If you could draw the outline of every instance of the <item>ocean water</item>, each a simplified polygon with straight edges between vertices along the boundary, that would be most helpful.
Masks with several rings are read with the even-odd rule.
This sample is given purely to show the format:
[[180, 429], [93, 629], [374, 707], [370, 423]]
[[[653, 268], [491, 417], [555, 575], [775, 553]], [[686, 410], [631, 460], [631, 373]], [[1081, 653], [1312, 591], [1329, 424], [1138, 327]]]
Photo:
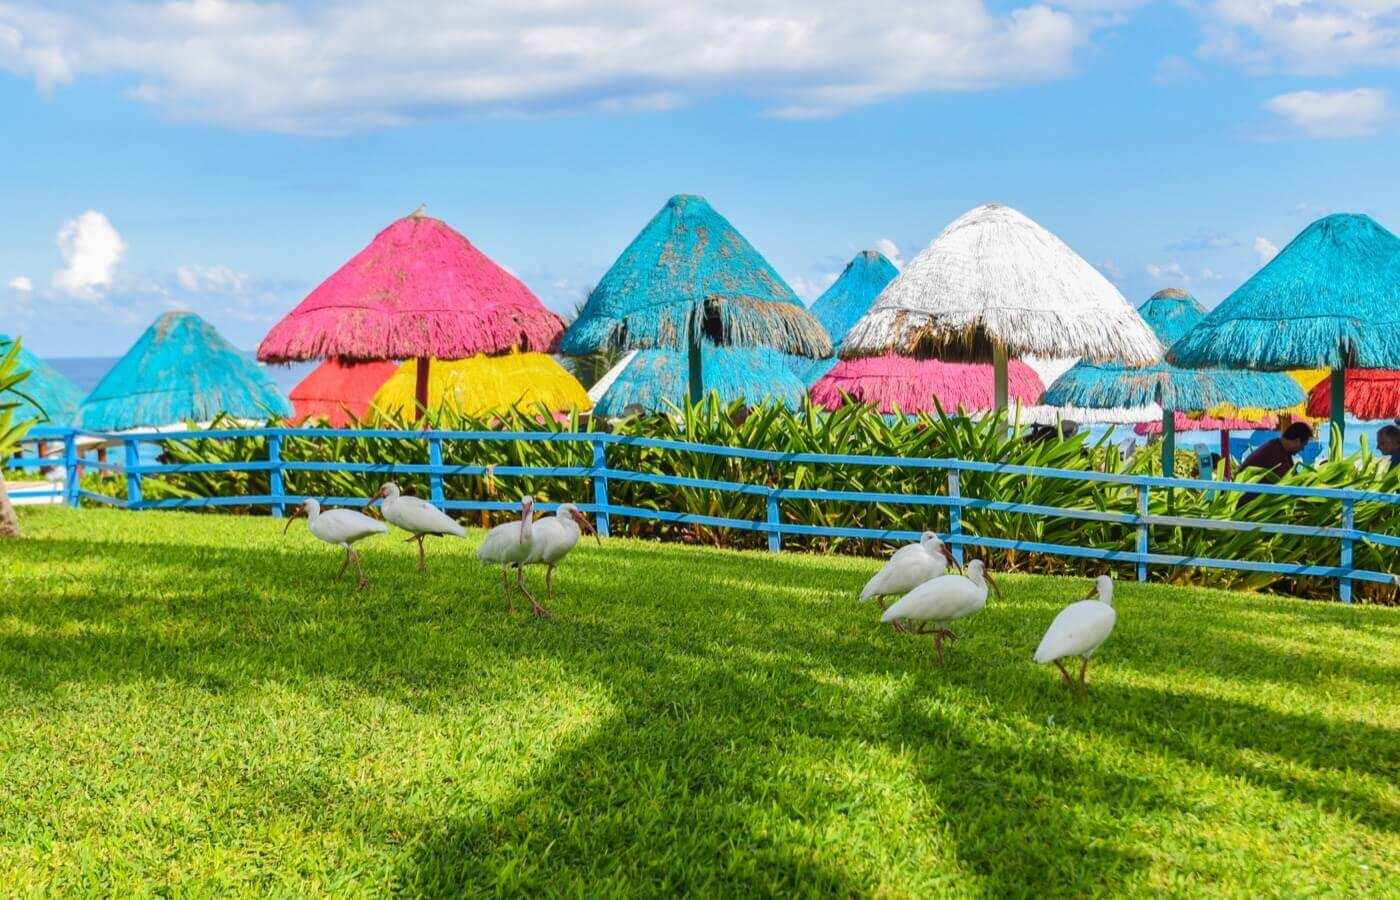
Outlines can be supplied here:
[[[71, 380], [85, 393], [90, 392], [100, 381], [120, 357], [58, 357], [45, 360]], [[318, 363], [311, 362], [289, 365], [269, 365], [259, 364], [268, 374], [283, 393], [287, 393], [309, 373]]]

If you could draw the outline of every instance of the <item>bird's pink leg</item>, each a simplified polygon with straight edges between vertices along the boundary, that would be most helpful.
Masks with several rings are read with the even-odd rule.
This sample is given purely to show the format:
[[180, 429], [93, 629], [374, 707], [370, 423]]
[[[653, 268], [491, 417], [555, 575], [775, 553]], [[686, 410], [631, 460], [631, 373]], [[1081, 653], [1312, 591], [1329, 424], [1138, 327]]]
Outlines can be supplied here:
[[1089, 661], [1088, 657], [1083, 657], [1079, 677], [1079, 684], [1081, 689], [1087, 691], [1087, 687], [1086, 674]]
[[1061, 674], [1064, 682], [1068, 687], [1073, 688], [1075, 687], [1075, 683], [1069, 673], [1065, 668], [1063, 664], [1060, 660], [1056, 660], [1055, 663]]
[[554, 600], [554, 591], [552, 583], [552, 578], [555, 566], [551, 564], [547, 566], [546, 583], [547, 583], [548, 599]]
[[944, 630], [938, 629], [933, 632], [935, 649], [937, 654], [937, 663], [940, 667], [944, 665], [944, 658], [942, 646], [942, 642], [944, 637]]
[[517, 565], [517, 585], [521, 591], [530, 601], [532, 605], [532, 611], [535, 616], [543, 618], [553, 618], [552, 613], [539, 604], [538, 602], [530, 592], [524, 582], [524, 567]]
[[419, 535], [417, 539], [419, 554], [419, 571], [425, 573], [427, 570], [424, 543], [426, 535]]
[[358, 576], [358, 587], [362, 589], [368, 586], [369, 582], [364, 572], [360, 556], [351, 549], [351, 557], [355, 564]]
[[352, 551], [348, 545], [346, 548], [346, 555], [341, 567], [334, 578], [334, 580], [340, 580], [343, 576], [350, 563], [350, 558]]

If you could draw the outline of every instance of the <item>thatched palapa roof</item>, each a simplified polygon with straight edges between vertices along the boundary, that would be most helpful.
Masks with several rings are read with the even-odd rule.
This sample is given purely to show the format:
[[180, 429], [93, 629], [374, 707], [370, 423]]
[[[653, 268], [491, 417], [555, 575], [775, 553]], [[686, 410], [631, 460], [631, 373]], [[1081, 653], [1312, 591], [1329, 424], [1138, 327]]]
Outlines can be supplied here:
[[[1087, 409], [1141, 407], [1155, 404], [1178, 411], [1201, 413], [1223, 404], [1278, 410], [1300, 403], [1304, 394], [1288, 375], [1240, 370], [1212, 369], [1184, 369], [1162, 362], [1137, 369], [1119, 364], [1081, 361], [1060, 377], [1046, 391], [1042, 403], [1052, 406], [1069, 406]], [[1164, 345], [1170, 346], [1205, 316], [1204, 308], [1190, 295], [1181, 289], [1167, 289], [1156, 293], [1137, 310]]]
[[[702, 355], [705, 394], [716, 392], [722, 402], [744, 401], [752, 405], [779, 402], [791, 408], [800, 406], [806, 387], [789, 369], [784, 355], [770, 349], [717, 347], [704, 345]], [[611, 384], [597, 404], [594, 414], [617, 418], [634, 407], [649, 413], [668, 413], [684, 407], [687, 389], [687, 356], [682, 351], [644, 350], [621, 362]]]
[[1236, 290], [1171, 348], [1169, 360], [1183, 366], [1223, 366], [1269, 370], [1321, 367], [1332, 368], [1400, 368], [1400, 239], [1366, 215], [1336, 214], [1312, 223], [1260, 270]]
[[[18, 367], [31, 373], [15, 389], [36, 402], [38, 406], [17, 395], [10, 395], [0, 399], [18, 404], [13, 413], [13, 422], [35, 419], [46, 425], [71, 426], [76, 422], [77, 410], [83, 398], [81, 390], [59, 371], [29, 351], [21, 342], [18, 357]], [[0, 335], [0, 356], [10, 352], [13, 341], [9, 336]]]
[[[582, 385], [549, 355], [541, 353], [511, 353], [498, 356], [477, 355], [463, 360], [433, 362], [429, 369], [428, 409], [443, 408], [470, 415], [502, 414], [514, 408], [531, 413], [542, 407], [553, 414], [588, 410], [593, 405]], [[408, 416], [415, 412], [416, 361], [411, 360], [402, 364], [374, 395], [373, 406], [378, 410]]]
[[332, 359], [322, 363], [293, 388], [289, 395], [293, 408], [292, 421], [298, 423], [311, 419], [325, 419], [331, 427], [347, 427], [352, 419], [363, 420], [369, 412], [374, 394], [397, 371], [398, 365], [391, 361], [378, 361], [358, 363], [345, 363]]
[[78, 426], [102, 432], [179, 424], [187, 421], [206, 422], [223, 412], [241, 420], [290, 415], [292, 407], [264, 371], [225, 340], [213, 327], [192, 312], [168, 312], [159, 317], [107, 374], [79, 406]]
[[[1390, 370], [1356, 369], [1346, 371], [1343, 384], [1345, 411], [1358, 419], [1367, 420], [1388, 420], [1400, 417], [1400, 371]], [[1331, 382], [1330, 376], [1319, 381], [1308, 394], [1307, 414], [1317, 418], [1329, 417], [1331, 413]]]
[[[983, 412], [994, 407], [993, 369], [991, 365], [914, 359], [892, 354], [841, 361], [811, 388], [811, 397], [816, 404], [833, 411], [849, 400], [875, 406], [882, 413], [934, 413], [940, 408], [947, 414]], [[1028, 406], [1035, 403], [1043, 390], [1043, 384], [1030, 367], [1017, 359], [1008, 364], [1008, 384], [1010, 401]]]
[[[838, 346], [849, 330], [870, 308], [886, 285], [898, 275], [898, 270], [884, 255], [874, 250], [865, 250], [857, 254], [846, 266], [840, 275], [813, 303], [809, 310], [826, 331], [834, 346]], [[838, 363], [835, 357], [813, 361], [794, 356], [789, 365], [810, 386], [831, 370]]]
[[584, 356], [604, 348], [685, 350], [693, 319], [709, 344], [725, 346], [770, 347], [801, 356], [822, 357], [832, 353], [826, 333], [773, 268], [728, 221], [699, 196], [681, 195], [671, 198], [621, 254], [592, 291], [585, 306], [561, 340], [562, 353]]
[[258, 350], [258, 359], [273, 362], [336, 358], [349, 361], [398, 360], [421, 357], [452, 359], [517, 350], [550, 351], [564, 325], [560, 317], [546, 309], [528, 288], [441, 220], [426, 216], [420, 210], [387, 226], [363, 249], [317, 287], [267, 333]]
[[1012, 208], [990, 203], [973, 209], [954, 221], [885, 288], [872, 308], [847, 334], [839, 350], [844, 358], [881, 355], [891, 351], [907, 356], [976, 362], [992, 362], [996, 343], [1002, 345], [1010, 356], [1078, 357], [1143, 365], [1159, 361], [1162, 349], [1156, 338], [1111, 283], [1054, 235]]

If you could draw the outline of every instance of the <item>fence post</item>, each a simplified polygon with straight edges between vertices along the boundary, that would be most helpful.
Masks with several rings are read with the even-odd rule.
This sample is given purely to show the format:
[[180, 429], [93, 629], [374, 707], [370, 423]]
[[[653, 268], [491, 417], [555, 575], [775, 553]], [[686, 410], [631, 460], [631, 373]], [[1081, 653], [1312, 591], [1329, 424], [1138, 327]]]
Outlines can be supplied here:
[[79, 494], [79, 480], [77, 458], [76, 432], [70, 430], [64, 437], [64, 461], [65, 477], [64, 488], [66, 505], [76, 508], [80, 505]]
[[284, 497], [285, 493], [281, 454], [282, 439], [280, 435], [275, 434], [268, 436], [268, 459], [273, 467], [269, 470], [270, 480], [270, 492], [274, 498], [271, 508], [272, 516], [282, 518], [285, 514], [285, 504], [279, 501]]
[[[964, 562], [964, 550], [961, 540], [962, 532], [961, 505], [950, 505], [950, 541], [954, 558], [960, 567]], [[960, 484], [960, 474], [957, 469], [953, 469], [948, 472], [948, 494], [950, 498], [961, 499]]]
[[[1148, 568], [1146, 560], [1141, 558], [1148, 553], [1149, 545], [1149, 527], [1147, 523], [1140, 520], [1137, 529], [1137, 552], [1140, 558], [1137, 563], [1137, 580], [1142, 583], [1148, 580]], [[1138, 514], [1140, 518], [1145, 518], [1149, 513], [1149, 498], [1150, 486], [1140, 484], [1138, 494]]]
[[431, 437], [428, 440], [428, 458], [430, 466], [434, 467], [435, 471], [431, 472], [429, 476], [430, 484], [430, 499], [433, 504], [441, 506], [445, 501], [443, 482], [443, 477], [440, 471], [436, 471], [442, 464], [441, 438]]
[[607, 509], [609, 503], [607, 478], [602, 472], [607, 467], [604, 441], [594, 439], [592, 443], [592, 466], [595, 472], [592, 477], [594, 495], [596, 526], [599, 537], [609, 537], [609, 516]]
[[[1351, 537], [1343, 537], [1340, 542], [1340, 567], [1349, 570], [1353, 565], [1353, 550], [1354, 542]], [[1354, 530], [1354, 505], [1352, 500], [1342, 500], [1342, 508], [1341, 527], [1347, 531]], [[1343, 575], [1339, 581], [1339, 589], [1340, 599], [1343, 603], [1350, 604], [1352, 600], [1353, 581], [1349, 576]]]
[[137, 508], [142, 501], [141, 478], [140, 472], [133, 471], [139, 467], [139, 442], [132, 438], [123, 438], [125, 453], [125, 465], [127, 485], [127, 508], [132, 509]]
[[[771, 526], [777, 526], [779, 522], [779, 502], [775, 492], [770, 492], [767, 497], [766, 508], [766, 521]], [[781, 549], [781, 534], [775, 528], [768, 531], [768, 552], [778, 553]]]

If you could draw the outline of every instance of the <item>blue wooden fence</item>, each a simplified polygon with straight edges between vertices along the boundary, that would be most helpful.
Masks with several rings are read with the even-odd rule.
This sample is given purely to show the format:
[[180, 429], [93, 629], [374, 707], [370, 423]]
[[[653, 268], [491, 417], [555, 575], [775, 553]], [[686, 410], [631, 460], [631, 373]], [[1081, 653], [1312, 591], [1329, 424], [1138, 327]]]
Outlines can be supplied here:
[[[764, 532], [771, 552], [780, 550], [783, 534], [897, 541], [918, 539], [919, 532], [801, 524], [782, 520], [783, 501], [899, 504], [948, 508], [951, 528], [944, 537], [960, 562], [967, 547], [992, 548], [1134, 564], [1139, 581], [1147, 578], [1149, 565], [1205, 567], [1336, 579], [1342, 601], [1351, 602], [1354, 581], [1400, 584], [1393, 573], [1354, 568], [1353, 551], [1357, 540], [1400, 550], [1400, 536], [1360, 531], [1354, 527], [1354, 505], [1364, 502], [1400, 504], [1400, 495], [1349, 490], [1172, 478], [1021, 466], [966, 460], [790, 453], [599, 433], [432, 431], [374, 429], [270, 428], [177, 431], [140, 434], [106, 434], [67, 429], [35, 428], [23, 443], [29, 451], [42, 442], [62, 447], [62, 454], [21, 453], [8, 463], [15, 468], [64, 467], [64, 500], [75, 507], [84, 500], [127, 509], [171, 509], [228, 506], [267, 506], [276, 517], [306, 498], [285, 493], [285, 475], [291, 471], [427, 475], [432, 502], [450, 510], [507, 510], [517, 508], [513, 501], [446, 500], [443, 478], [465, 476], [530, 477], [578, 478], [591, 481], [593, 502], [579, 505], [595, 516], [599, 533], [606, 537], [613, 516]], [[946, 493], [914, 494], [785, 488], [634, 471], [609, 466], [607, 450], [614, 445], [778, 463], [890, 467], [944, 472]], [[1315, 537], [1337, 543], [1336, 565], [1282, 563], [1153, 553], [1149, 543], [1153, 526]], [[1337, 502], [1338, 527], [1149, 514], [1151, 491], [1170, 489], [1249, 492]], [[1136, 487], [1137, 503], [1134, 512], [1061, 508], [962, 495], [962, 472], [1013, 474], [1042, 478], [1106, 483]], [[1134, 550], [1108, 550], [970, 534], [963, 529], [962, 511], [969, 509], [1120, 524], [1137, 531]], [[632, 481], [764, 497], [766, 517], [760, 521], [622, 506], [609, 501], [609, 481]], [[583, 443], [591, 446], [590, 465], [567, 467], [443, 465], [443, 442], [491, 442], [528, 441]], [[424, 464], [396, 464], [283, 460], [281, 449], [286, 438], [390, 439], [427, 445]], [[142, 495], [144, 476], [202, 472], [269, 472], [270, 494], [147, 500]], [[228, 440], [249, 437], [267, 439], [267, 460], [168, 464], [156, 462], [144, 446], [190, 439]], [[110, 472], [126, 480], [125, 500], [81, 489], [81, 468]], [[79, 456], [79, 442], [91, 439], [123, 448], [119, 462]], [[360, 506], [364, 497], [318, 497], [324, 505]], [[540, 509], [553, 509], [557, 504], [539, 503]]]

